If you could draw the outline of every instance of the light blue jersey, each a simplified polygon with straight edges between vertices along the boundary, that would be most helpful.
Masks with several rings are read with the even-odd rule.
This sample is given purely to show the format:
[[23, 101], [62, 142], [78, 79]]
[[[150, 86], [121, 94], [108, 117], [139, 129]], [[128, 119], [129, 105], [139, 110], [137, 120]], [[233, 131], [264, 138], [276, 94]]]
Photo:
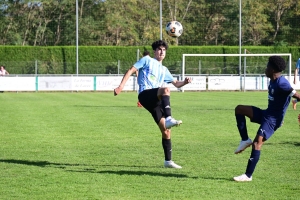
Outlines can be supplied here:
[[138, 68], [138, 77], [139, 93], [143, 91], [143, 90], [157, 88], [161, 87], [163, 83], [171, 83], [175, 79], [171, 74], [168, 69], [155, 59], [150, 57], [151, 56], [145, 56], [138, 61], [133, 65], [137, 70]]

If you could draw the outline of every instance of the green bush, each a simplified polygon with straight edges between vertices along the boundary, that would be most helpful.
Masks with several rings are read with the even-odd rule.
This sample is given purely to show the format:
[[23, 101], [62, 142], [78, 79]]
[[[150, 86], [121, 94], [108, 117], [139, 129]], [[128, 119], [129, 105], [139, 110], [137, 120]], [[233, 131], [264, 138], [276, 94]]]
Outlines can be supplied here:
[[[26, 46], [0, 46], [1, 65], [5, 65], [8, 71], [12, 74], [35, 74], [37, 66], [37, 74], [76, 74], [76, 47], [72, 46], [38, 47]], [[142, 57], [143, 50], [147, 50], [151, 52], [150, 56], [154, 56], [150, 46], [119, 47], [115, 46], [80, 46], [78, 49], [79, 56], [78, 57], [79, 74], [117, 74], [118, 72], [122, 74], [137, 61], [138, 57]], [[186, 74], [198, 74], [201, 68], [201, 74], [237, 74], [239, 70], [239, 57], [187, 57], [186, 62]], [[182, 58], [182, 54], [239, 54], [239, 46], [170, 46], [164, 63], [170, 70], [173, 74], [181, 73]], [[249, 46], [242, 47], [242, 53], [247, 49], [247, 53], [268, 53], [272, 54], [281, 53], [292, 53], [292, 64], [294, 65], [296, 61], [300, 56], [299, 47], [286, 47], [277, 46], [273, 47]], [[266, 57], [261, 57], [247, 62], [250, 67], [247, 69], [247, 73], [262, 73], [266, 63]], [[140, 52], [139, 56], [137, 56], [138, 49]]]

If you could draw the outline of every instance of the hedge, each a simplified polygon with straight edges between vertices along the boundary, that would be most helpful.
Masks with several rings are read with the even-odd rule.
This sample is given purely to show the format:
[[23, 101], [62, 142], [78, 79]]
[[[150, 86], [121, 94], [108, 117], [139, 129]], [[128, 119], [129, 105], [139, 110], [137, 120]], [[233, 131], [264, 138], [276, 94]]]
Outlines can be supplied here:
[[[0, 46], [0, 64], [5, 65], [8, 71], [12, 74], [34, 74], [36, 69], [36, 65], [38, 65], [38, 74], [76, 74], [76, 46], [33, 47], [31, 46]], [[137, 51], [140, 50], [140, 58], [144, 50], [150, 51], [152, 57], [153, 53], [151, 46], [132, 46], [128, 47], [110, 46], [80, 46], [78, 49], [79, 55], [78, 59], [80, 68], [79, 74], [114, 74], [118, 72], [123, 73], [133, 64], [137, 61]], [[164, 65], [168, 67], [172, 73], [181, 73], [181, 68], [182, 54], [239, 54], [239, 46], [170, 46], [167, 52], [167, 55], [164, 61]], [[199, 60], [202, 64], [201, 73], [238, 73], [238, 57], [190, 57], [186, 59], [186, 73], [198, 73], [199, 69]], [[300, 47], [276, 47], [254, 46], [242, 46], [242, 54], [246, 48], [247, 53], [268, 53], [272, 54], [281, 53], [291, 53], [293, 67], [300, 55]], [[256, 59], [249, 69], [248, 73], [260, 73], [264, 71], [259, 68], [264, 68], [266, 63], [266, 57]], [[247, 65], [252, 62], [248, 61]], [[257, 65], [256, 68], [252, 66]]]

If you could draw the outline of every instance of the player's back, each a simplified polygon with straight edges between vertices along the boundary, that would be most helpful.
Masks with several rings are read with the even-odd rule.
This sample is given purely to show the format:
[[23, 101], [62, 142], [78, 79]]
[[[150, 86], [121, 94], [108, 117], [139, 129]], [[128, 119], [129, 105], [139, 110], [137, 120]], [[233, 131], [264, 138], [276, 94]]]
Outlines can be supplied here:
[[292, 89], [287, 79], [282, 76], [281, 76], [274, 80], [275, 81], [270, 81], [270, 83], [268, 89], [268, 108], [266, 109], [267, 113], [267, 114], [272, 115], [279, 118], [284, 116], [291, 99], [290, 94]]

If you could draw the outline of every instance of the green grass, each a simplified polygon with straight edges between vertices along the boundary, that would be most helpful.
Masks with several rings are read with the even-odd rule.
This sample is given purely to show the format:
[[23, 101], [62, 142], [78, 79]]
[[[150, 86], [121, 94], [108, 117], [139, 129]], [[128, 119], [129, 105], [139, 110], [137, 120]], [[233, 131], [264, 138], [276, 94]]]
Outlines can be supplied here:
[[[267, 103], [267, 92], [189, 92], [181, 93], [173, 92], [171, 96], [172, 113], [175, 118], [182, 119], [183, 123], [179, 128], [172, 128], [173, 160], [184, 167], [180, 170], [163, 168], [164, 155], [161, 145], [161, 135], [150, 114], [143, 108], [136, 107], [137, 94], [125, 92], [116, 97], [109, 93], [0, 93], [0, 117], [1, 121], [0, 142], [0, 199], [144, 199], [290, 199], [299, 199], [300, 193], [300, 131], [297, 120], [298, 111], [294, 111], [289, 107], [283, 125], [262, 148], [261, 158], [254, 173], [252, 182], [238, 183], [232, 181], [232, 177], [244, 173], [250, 153], [250, 148], [238, 156], [233, 153], [240, 140], [234, 116], [234, 109], [237, 104], [254, 105], [265, 108]], [[253, 139], [259, 125], [251, 123], [247, 119], [249, 134]]]

